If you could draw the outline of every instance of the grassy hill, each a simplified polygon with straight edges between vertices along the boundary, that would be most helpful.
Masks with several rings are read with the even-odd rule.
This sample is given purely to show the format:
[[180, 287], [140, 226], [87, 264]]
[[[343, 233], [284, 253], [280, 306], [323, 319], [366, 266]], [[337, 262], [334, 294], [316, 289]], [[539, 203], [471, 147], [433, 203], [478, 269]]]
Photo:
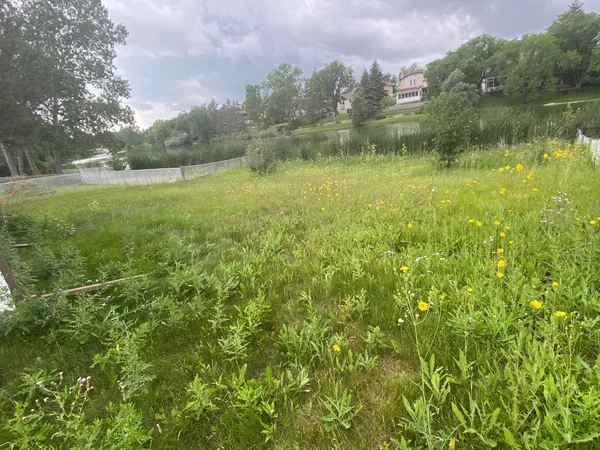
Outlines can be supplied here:
[[[0, 418], [8, 427], [0, 431], [0, 442], [23, 448], [28, 436], [36, 436], [38, 448], [82, 448], [84, 442], [130, 448], [180, 449], [325, 448], [404, 448], [552, 448], [580, 442], [572, 448], [597, 449], [600, 321], [599, 178], [581, 149], [556, 142], [543, 142], [464, 154], [456, 169], [440, 173], [429, 156], [367, 156], [281, 164], [275, 175], [259, 178], [246, 171], [235, 171], [200, 180], [165, 185], [109, 188], [9, 203], [0, 233], [17, 275], [30, 295], [132, 275], [149, 274], [102, 293], [45, 301], [29, 299], [10, 317], [0, 318]], [[10, 251], [9, 242], [34, 242], [34, 247]]]

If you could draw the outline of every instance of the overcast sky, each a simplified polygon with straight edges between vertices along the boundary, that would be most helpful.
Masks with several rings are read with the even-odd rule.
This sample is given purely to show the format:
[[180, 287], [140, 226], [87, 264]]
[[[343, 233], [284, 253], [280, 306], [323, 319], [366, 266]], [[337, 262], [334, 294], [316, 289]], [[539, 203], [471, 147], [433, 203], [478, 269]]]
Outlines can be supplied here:
[[[401, 66], [417, 62], [423, 65], [453, 49], [470, 38], [485, 33], [508, 38], [517, 37], [525, 33], [543, 31], [566, 8], [568, 0], [233, 0], [104, 0], [113, 21], [124, 24], [129, 32], [128, 46], [118, 49], [117, 66], [130, 83], [133, 92], [129, 103], [135, 109], [138, 125], [148, 127], [155, 119], [166, 119], [214, 97], [218, 102], [230, 98], [242, 101], [246, 83], [260, 83], [271, 69], [284, 61], [302, 67], [305, 76], [335, 58], [353, 66], [356, 78], [376, 58], [385, 70], [396, 74]], [[586, 11], [600, 11], [600, 0], [586, 0]]]

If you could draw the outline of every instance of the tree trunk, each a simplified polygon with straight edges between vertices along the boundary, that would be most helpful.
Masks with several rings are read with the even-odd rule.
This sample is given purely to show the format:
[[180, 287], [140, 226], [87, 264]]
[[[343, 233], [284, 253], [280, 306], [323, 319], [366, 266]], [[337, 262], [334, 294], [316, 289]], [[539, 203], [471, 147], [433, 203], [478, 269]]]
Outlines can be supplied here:
[[58, 141], [58, 124], [59, 126], [58, 117], [58, 101], [59, 103], [58, 94], [56, 94], [54, 96], [53, 120], [53, 124], [55, 131], [54, 153], [55, 173], [58, 174], [63, 174], [62, 165], [61, 151], [60, 144]]
[[41, 174], [37, 167], [35, 160], [32, 156], [29, 150], [25, 149], [24, 152], [33, 175], [37, 175]]
[[57, 146], [54, 150], [53, 154], [55, 167], [55, 173], [58, 174], [63, 174], [62, 165], [62, 161], [60, 149]]
[[19, 176], [24, 176], [26, 175], [24, 170], [23, 157], [22, 152], [23, 151], [19, 150], [17, 152], [17, 160], [18, 166]]
[[6, 161], [10, 171], [11, 175], [11, 176], [16, 177], [18, 176], [18, 172], [17, 168], [14, 163], [12, 156], [8, 151], [4, 145], [0, 143], [0, 148]]

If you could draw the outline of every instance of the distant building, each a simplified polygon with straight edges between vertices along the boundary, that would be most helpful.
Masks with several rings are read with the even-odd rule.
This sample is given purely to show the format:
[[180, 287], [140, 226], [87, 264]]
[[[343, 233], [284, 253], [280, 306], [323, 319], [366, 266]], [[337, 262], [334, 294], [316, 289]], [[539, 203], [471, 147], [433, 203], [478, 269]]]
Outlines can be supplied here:
[[496, 73], [489, 67], [485, 72], [481, 87], [482, 94], [485, 95], [502, 91], [500, 76]]
[[393, 83], [389, 82], [385, 82], [384, 86], [383, 87], [384, 90], [388, 96], [394, 96], [394, 89], [396, 85]]
[[356, 94], [356, 89], [353, 89], [342, 95], [342, 100], [338, 105], [338, 106], [337, 110], [338, 114], [348, 114], [351, 109], [351, 105], [354, 98]]
[[415, 102], [422, 102], [426, 95], [428, 85], [425, 79], [425, 75], [423, 71], [413, 73], [409, 74], [400, 79], [395, 95], [396, 99], [396, 104], [401, 104]]

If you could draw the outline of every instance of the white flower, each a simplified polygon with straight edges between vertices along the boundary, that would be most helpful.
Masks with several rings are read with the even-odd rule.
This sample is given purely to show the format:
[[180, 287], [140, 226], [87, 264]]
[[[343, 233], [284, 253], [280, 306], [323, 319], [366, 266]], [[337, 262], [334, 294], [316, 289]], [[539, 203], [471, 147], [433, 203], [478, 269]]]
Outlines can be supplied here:
[[398, 325], [402, 325], [404, 322], [405, 321], [401, 318], [399, 318], [398, 321]]

